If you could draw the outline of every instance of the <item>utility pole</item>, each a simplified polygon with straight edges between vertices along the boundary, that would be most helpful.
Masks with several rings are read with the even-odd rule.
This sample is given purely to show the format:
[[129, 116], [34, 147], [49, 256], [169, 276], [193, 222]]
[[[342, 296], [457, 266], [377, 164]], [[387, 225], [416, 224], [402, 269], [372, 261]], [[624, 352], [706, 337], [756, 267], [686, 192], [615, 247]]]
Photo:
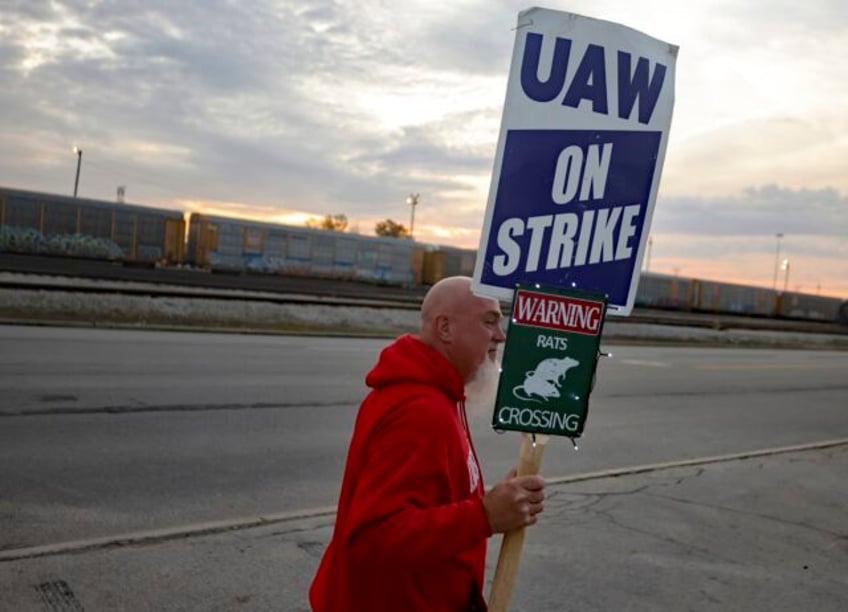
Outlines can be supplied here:
[[75, 146], [73, 150], [77, 154], [77, 158], [76, 174], [74, 188], [73, 197], [76, 198], [77, 196], [79, 179], [81, 163], [81, 159], [83, 151], [79, 148]]
[[413, 239], [414, 235], [414, 223], [415, 207], [417, 206], [419, 199], [419, 194], [410, 194], [407, 198], [406, 202], [411, 206], [410, 234], [410, 239]]
[[789, 259], [784, 259], [781, 266], [784, 271], [784, 282], [783, 291], [784, 295], [787, 291], [790, 269], [790, 263]]
[[775, 233], [777, 245], [774, 270], [773, 285], [773, 290], [776, 291], [777, 289], [777, 285], [778, 271], [780, 264], [780, 241], [784, 234], [782, 233]]

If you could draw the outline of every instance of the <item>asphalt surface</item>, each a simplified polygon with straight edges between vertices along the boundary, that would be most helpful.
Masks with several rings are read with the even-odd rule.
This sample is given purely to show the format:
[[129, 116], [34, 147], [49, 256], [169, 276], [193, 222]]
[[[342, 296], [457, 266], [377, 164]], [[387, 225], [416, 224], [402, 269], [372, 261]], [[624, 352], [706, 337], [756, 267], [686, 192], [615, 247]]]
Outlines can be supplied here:
[[[0, 327], [0, 381], [3, 387], [0, 443], [0, 610], [305, 610], [308, 585], [331, 531], [340, 468], [353, 410], [361, 396], [362, 370], [369, 366], [384, 341], [72, 329]], [[552, 481], [543, 520], [528, 533], [511, 610], [844, 610], [848, 605], [848, 486], [848, 406], [843, 352], [629, 346], [614, 348], [614, 358], [602, 362], [587, 434], [576, 454], [565, 440], [552, 441], [541, 470]], [[489, 485], [515, 461], [517, 434], [488, 434], [476, 438]], [[492, 539], [487, 577], [493, 576], [499, 541]], [[331, 374], [310, 372], [317, 361]]]
[[[324, 506], [334, 505], [356, 409], [365, 392], [363, 380], [386, 340], [211, 334], [0, 326], [0, 521], [0, 551]], [[547, 477], [724, 454], [847, 436], [848, 352], [604, 345], [614, 356], [601, 361], [586, 432], [576, 453], [567, 439], [553, 440], [543, 468]], [[470, 420], [486, 480], [491, 483], [514, 466], [518, 447], [512, 434], [499, 435], [490, 429], [491, 407], [486, 407]]]
[[[641, 473], [602, 477], [549, 485], [547, 506], [538, 525], [528, 530], [512, 604], [512, 611], [706, 610], [842, 612], [848, 605], [848, 530], [844, 510], [848, 505], [848, 440], [837, 445], [679, 467], [661, 467]], [[332, 530], [332, 516], [321, 515], [280, 521], [264, 526], [179, 539], [167, 539], [114, 545], [85, 552], [51, 555], [0, 563], [0, 611], [81, 610], [308, 610], [307, 589]], [[487, 574], [491, 578], [499, 547], [495, 537], [489, 551]]]

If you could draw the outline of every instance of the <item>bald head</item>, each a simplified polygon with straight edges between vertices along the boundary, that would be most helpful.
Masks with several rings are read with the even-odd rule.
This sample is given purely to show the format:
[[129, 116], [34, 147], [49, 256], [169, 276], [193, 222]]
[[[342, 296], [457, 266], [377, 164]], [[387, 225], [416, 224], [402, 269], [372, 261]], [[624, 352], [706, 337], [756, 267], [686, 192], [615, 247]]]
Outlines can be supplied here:
[[421, 306], [422, 330], [434, 321], [439, 314], [453, 314], [460, 311], [468, 302], [476, 297], [471, 291], [471, 279], [463, 276], [456, 276], [443, 279], [432, 286], [425, 296]]
[[452, 363], [466, 382], [472, 377], [487, 355], [494, 359], [498, 344], [505, 339], [500, 326], [501, 314], [499, 302], [494, 299], [477, 296], [471, 292], [471, 277], [456, 276], [442, 279], [430, 289], [422, 301], [420, 338], [438, 351]]

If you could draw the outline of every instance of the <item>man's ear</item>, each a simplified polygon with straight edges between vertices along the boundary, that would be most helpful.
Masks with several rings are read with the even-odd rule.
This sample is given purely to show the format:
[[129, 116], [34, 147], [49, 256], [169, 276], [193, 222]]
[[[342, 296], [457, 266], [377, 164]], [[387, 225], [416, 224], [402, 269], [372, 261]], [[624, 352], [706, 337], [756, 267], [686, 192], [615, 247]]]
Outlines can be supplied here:
[[437, 336], [440, 342], [444, 344], [450, 344], [452, 341], [452, 335], [453, 328], [451, 320], [447, 315], [437, 315], [435, 322], [435, 328]]

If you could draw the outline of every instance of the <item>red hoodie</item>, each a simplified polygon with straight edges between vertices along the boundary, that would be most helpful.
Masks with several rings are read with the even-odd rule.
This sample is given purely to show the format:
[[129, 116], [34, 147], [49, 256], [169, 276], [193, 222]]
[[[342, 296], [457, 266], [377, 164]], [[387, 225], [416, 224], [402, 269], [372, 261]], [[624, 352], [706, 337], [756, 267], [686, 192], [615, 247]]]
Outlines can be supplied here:
[[377, 364], [365, 379], [372, 390], [360, 407], [347, 459], [333, 536], [310, 589], [310, 602], [315, 612], [389, 612], [486, 610], [482, 594], [487, 538], [492, 534], [482, 502], [483, 484], [461, 403], [464, 399], [464, 384], [457, 371], [442, 355], [412, 335], [404, 335], [382, 351]]

